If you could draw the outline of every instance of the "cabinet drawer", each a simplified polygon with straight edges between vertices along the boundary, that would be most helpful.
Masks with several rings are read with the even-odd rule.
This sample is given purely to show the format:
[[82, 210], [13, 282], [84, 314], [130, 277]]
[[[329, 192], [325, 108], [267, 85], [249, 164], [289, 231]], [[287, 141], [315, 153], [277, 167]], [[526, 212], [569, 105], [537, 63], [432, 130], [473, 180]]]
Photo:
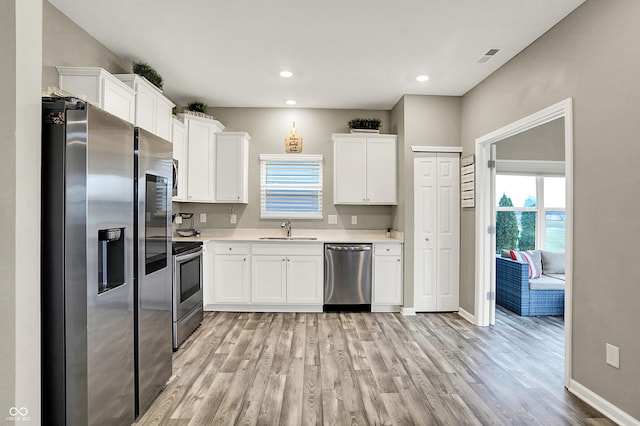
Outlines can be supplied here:
[[250, 245], [247, 243], [226, 243], [223, 242], [219, 243], [215, 243], [215, 254], [249, 254], [250, 250]]
[[402, 244], [376, 244], [374, 247], [374, 253], [376, 256], [385, 255], [392, 255], [396, 256], [398, 255], [402, 255]]
[[311, 244], [307, 243], [301, 243], [289, 241], [284, 241], [277, 243], [256, 243], [252, 244], [252, 254], [269, 255], [280, 255], [284, 256], [295, 255], [323, 255], [323, 243], [315, 243]]

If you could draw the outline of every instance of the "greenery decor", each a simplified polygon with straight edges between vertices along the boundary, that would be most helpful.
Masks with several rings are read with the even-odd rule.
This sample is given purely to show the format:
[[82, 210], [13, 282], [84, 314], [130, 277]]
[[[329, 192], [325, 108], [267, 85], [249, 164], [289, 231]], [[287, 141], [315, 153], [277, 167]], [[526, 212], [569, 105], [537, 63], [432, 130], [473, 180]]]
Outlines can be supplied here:
[[196, 101], [195, 101], [188, 104], [187, 106], [187, 110], [201, 113], [205, 114], [208, 107], [208, 106], [202, 102]]
[[[502, 249], [511, 250], [515, 250], [517, 245], [519, 233], [518, 224], [516, 214], [514, 211], [498, 211], [496, 214], [496, 250], [498, 253]], [[504, 193], [499, 201], [499, 207], [513, 207], [512, 200], [507, 196]]]
[[160, 89], [162, 89], [163, 85], [163, 80], [159, 73], [155, 69], [149, 65], [145, 63], [141, 62], [133, 62], [132, 68], [134, 73], [143, 77], [147, 79], [151, 83]]
[[348, 125], [350, 129], [358, 129], [377, 130], [382, 127], [381, 120], [376, 118], [370, 119], [355, 118], [349, 121]]

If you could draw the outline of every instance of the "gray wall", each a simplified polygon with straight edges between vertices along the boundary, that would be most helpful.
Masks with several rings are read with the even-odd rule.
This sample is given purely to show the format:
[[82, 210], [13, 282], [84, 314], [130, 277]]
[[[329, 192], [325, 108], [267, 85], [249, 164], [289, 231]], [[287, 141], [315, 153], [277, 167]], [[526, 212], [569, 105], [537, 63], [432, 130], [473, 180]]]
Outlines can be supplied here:
[[414, 225], [413, 182], [413, 164], [414, 154], [411, 149], [411, 145], [430, 146], [460, 146], [461, 116], [461, 97], [406, 95], [394, 107], [392, 111], [393, 122], [401, 136], [399, 160], [399, 168], [400, 172], [399, 187], [400, 195], [399, 204], [394, 213], [394, 225], [405, 231], [403, 280], [404, 286], [404, 306], [410, 308], [414, 306], [414, 284], [413, 280], [414, 264], [414, 254], [413, 229]]
[[[260, 179], [259, 154], [284, 154], [284, 139], [290, 133], [292, 122], [296, 122], [297, 133], [303, 138], [303, 154], [320, 154], [324, 156], [323, 195], [323, 220], [293, 220], [294, 228], [347, 229], [385, 229], [392, 224], [392, 206], [333, 206], [333, 150], [332, 133], [348, 133], [348, 120], [358, 117], [369, 118], [376, 117], [382, 120], [382, 133], [390, 133], [390, 111], [379, 111], [282, 108], [209, 108], [207, 112], [224, 124], [227, 131], [246, 131], [252, 136], [249, 145], [249, 205], [185, 203], [174, 203], [174, 210], [195, 213], [195, 224], [197, 228], [278, 228], [282, 220], [260, 220]], [[330, 214], [338, 214], [338, 225], [328, 225], [326, 217]], [[229, 224], [229, 210], [232, 206], [237, 216], [237, 224]], [[199, 223], [199, 213], [207, 213], [207, 223]], [[358, 215], [358, 225], [351, 225], [351, 215]]]
[[564, 124], [565, 120], [561, 117], [552, 121], [520, 133], [500, 141], [496, 143], [496, 158], [507, 160], [531, 160], [554, 161], [564, 161], [565, 157], [564, 130]]
[[43, 64], [42, 83], [43, 89], [58, 86], [58, 74], [54, 66], [82, 66], [101, 67], [112, 73], [131, 73], [131, 65], [121, 59], [101, 44], [47, 1], [43, 1], [43, 45], [42, 60]]
[[[640, 131], [640, 86], [637, 81], [640, 69], [640, 2], [633, 0], [589, 0], [524, 51], [463, 97], [462, 117], [462, 138], [465, 156], [474, 152], [476, 138], [566, 98], [572, 97], [574, 108], [574, 221], [572, 378], [636, 418], [640, 420], [640, 396], [637, 384], [640, 377], [640, 341], [638, 337], [640, 288], [640, 271], [635, 267], [640, 223], [636, 219], [640, 204], [637, 194], [640, 183], [640, 169], [637, 164], [640, 153], [638, 138]], [[463, 209], [462, 236], [461, 304], [464, 309], [474, 313], [474, 252], [475, 234], [473, 209]], [[605, 346], [607, 342], [620, 347], [620, 370], [605, 364]]]
[[3, 219], [0, 225], [0, 275], [2, 282], [0, 297], [0, 376], [0, 423], [13, 423], [13, 419], [8, 420], [10, 407], [27, 408], [31, 424], [40, 424], [40, 264], [39, 259], [40, 229], [40, 141], [42, 22], [42, 0], [5, 0], [0, 3], [0, 52], [2, 59], [0, 66], [0, 89], [4, 95], [0, 109], [0, 140], [3, 144], [0, 159], [1, 198], [0, 209]]

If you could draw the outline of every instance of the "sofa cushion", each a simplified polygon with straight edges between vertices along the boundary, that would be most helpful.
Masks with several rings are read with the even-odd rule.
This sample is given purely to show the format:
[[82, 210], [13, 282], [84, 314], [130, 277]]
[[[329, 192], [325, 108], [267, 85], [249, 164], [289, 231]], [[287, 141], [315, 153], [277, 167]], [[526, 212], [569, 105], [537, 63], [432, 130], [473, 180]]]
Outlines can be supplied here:
[[550, 274], [544, 273], [543, 276], [547, 276], [558, 279], [564, 281], [565, 281], [565, 274]]
[[545, 275], [542, 275], [542, 277], [537, 279], [531, 279], [529, 282], [529, 286], [530, 290], [565, 290], [565, 281]]
[[510, 253], [513, 260], [519, 261], [528, 264], [529, 268], [529, 278], [534, 278], [532, 279], [540, 278], [542, 274], [542, 267], [541, 263], [540, 252], [533, 251], [529, 250], [525, 251], [517, 251], [511, 250]]
[[542, 264], [543, 274], [565, 274], [565, 252], [559, 252], [541, 251]]

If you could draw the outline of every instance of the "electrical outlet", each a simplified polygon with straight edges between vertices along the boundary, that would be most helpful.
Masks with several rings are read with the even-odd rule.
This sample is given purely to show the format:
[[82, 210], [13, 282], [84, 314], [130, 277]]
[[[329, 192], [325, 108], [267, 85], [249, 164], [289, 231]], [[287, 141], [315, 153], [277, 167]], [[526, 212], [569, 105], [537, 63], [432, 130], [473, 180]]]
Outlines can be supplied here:
[[352, 225], [356, 225], [357, 223], [357, 217], [356, 215], [352, 215], [351, 218], [351, 223]]
[[619, 348], [610, 344], [606, 343], [606, 363], [616, 368], [619, 368]]
[[229, 219], [231, 224], [236, 224], [237, 222], [237, 218], [236, 214], [230, 214], [230, 218]]
[[336, 225], [337, 223], [337, 215], [328, 215], [328, 224]]
[[206, 213], [200, 213], [200, 222], [202, 223], [206, 223]]
[[183, 222], [183, 220], [181, 216], [177, 215], [175, 218], [175, 223], [178, 224], [182, 224]]

